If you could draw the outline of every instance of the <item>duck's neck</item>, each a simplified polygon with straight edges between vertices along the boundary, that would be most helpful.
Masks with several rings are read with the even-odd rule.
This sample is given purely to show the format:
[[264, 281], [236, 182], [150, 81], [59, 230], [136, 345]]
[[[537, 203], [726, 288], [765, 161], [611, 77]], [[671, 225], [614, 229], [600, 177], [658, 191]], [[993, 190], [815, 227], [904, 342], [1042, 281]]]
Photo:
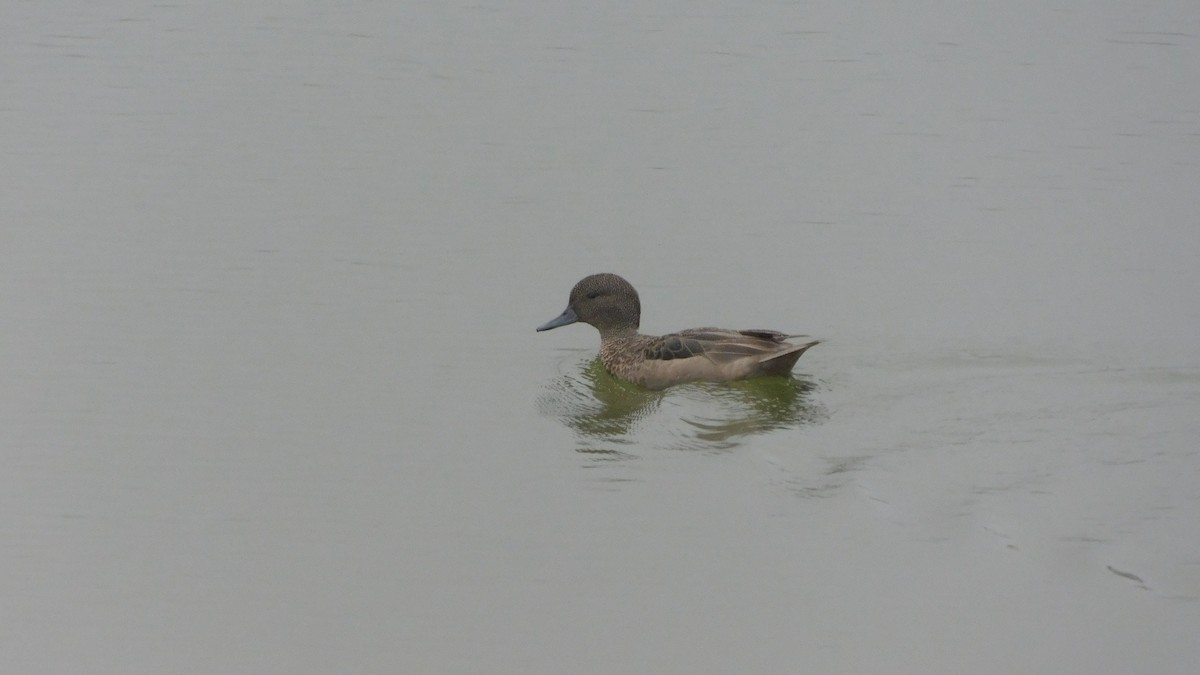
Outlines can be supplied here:
[[601, 339], [602, 343], [607, 343], [640, 337], [636, 327], [620, 327], [618, 328], [609, 328], [599, 329]]

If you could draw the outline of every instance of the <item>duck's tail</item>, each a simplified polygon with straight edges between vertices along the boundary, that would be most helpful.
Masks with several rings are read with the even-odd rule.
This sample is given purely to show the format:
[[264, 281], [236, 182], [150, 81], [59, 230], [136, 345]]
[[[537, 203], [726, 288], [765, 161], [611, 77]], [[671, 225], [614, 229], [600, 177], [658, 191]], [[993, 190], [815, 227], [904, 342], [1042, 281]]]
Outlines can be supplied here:
[[812, 341], [804, 344], [791, 346], [784, 350], [767, 355], [759, 359], [760, 370], [765, 374], [788, 374], [806, 350], [820, 343], [820, 341]]

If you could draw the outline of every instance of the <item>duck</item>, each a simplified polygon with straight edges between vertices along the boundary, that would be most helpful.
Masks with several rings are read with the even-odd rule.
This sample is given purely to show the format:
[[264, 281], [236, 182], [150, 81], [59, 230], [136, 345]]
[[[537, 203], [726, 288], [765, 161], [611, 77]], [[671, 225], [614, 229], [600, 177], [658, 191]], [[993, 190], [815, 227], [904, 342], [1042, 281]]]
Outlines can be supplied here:
[[793, 344], [787, 340], [806, 336], [761, 329], [733, 330], [709, 327], [688, 329], [660, 336], [639, 333], [641, 309], [639, 296], [632, 284], [615, 273], [599, 273], [584, 277], [571, 290], [567, 307], [559, 316], [536, 328], [537, 333], [580, 322], [591, 325], [599, 331], [601, 340], [599, 357], [606, 370], [614, 376], [648, 389], [655, 390], [690, 382], [725, 382], [764, 376], [788, 376], [803, 353], [821, 342], [817, 340]]

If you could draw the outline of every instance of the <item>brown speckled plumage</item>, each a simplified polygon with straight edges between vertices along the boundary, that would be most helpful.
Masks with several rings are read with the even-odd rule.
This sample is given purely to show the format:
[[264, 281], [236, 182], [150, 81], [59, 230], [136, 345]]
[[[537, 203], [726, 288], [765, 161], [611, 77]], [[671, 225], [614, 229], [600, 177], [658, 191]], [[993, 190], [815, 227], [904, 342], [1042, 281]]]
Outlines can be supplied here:
[[557, 318], [538, 328], [540, 332], [579, 321], [595, 326], [601, 334], [600, 358], [607, 370], [614, 375], [650, 389], [659, 389], [676, 384], [695, 381], [730, 381], [765, 375], [787, 375], [801, 355], [819, 341], [800, 344], [787, 343], [788, 338], [801, 337], [770, 330], [728, 330], [716, 328], [696, 328], [661, 336], [642, 335], [638, 331], [640, 320], [640, 302], [636, 290], [624, 279], [614, 274], [602, 273], [586, 277], [572, 288], [567, 309]]

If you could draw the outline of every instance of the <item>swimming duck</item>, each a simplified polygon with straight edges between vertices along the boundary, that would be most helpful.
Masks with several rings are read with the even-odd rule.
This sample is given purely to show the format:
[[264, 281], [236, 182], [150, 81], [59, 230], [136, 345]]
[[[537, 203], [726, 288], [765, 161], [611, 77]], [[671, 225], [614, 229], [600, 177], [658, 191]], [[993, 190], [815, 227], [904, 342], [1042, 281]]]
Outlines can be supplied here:
[[797, 344], [788, 343], [787, 339], [804, 336], [787, 334], [771, 330], [730, 330], [715, 328], [696, 328], [660, 336], [643, 335], [638, 332], [640, 321], [640, 299], [634, 287], [620, 276], [610, 273], [588, 275], [576, 284], [570, 293], [568, 306], [558, 317], [536, 328], [540, 332], [578, 322], [588, 323], [599, 330], [601, 339], [600, 360], [611, 374], [649, 389], [660, 389], [677, 384], [698, 381], [731, 381], [766, 375], [787, 375], [804, 352], [820, 341]]

